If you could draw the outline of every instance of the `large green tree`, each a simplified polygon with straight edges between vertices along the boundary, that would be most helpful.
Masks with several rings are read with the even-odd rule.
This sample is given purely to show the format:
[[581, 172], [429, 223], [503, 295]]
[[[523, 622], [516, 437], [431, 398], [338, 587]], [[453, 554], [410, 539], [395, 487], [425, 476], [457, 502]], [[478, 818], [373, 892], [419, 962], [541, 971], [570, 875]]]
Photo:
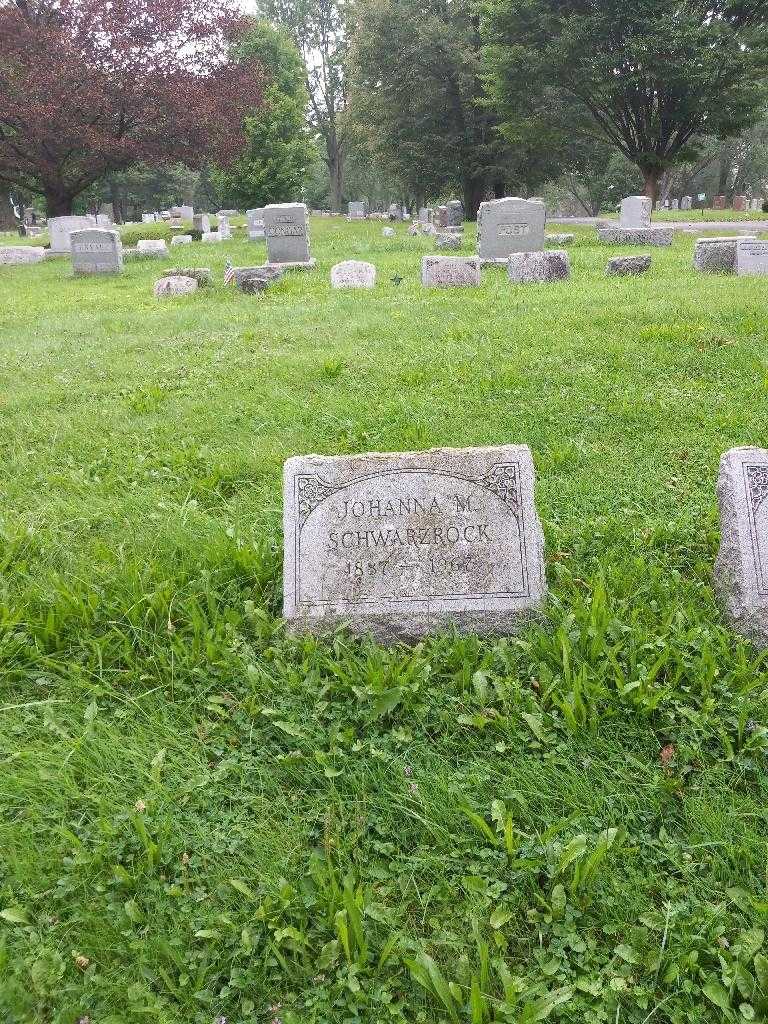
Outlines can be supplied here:
[[264, 21], [257, 21], [239, 38], [233, 57], [249, 62], [257, 59], [266, 76], [262, 107], [244, 120], [246, 144], [240, 156], [226, 169], [214, 169], [210, 175], [210, 185], [220, 205], [239, 208], [264, 206], [269, 203], [299, 198], [313, 156], [305, 118], [307, 97], [303, 62], [291, 38], [283, 31]]
[[487, 0], [487, 18], [490, 91], [510, 131], [514, 132], [521, 108], [536, 94], [549, 93], [548, 121], [558, 124], [563, 133], [573, 129], [564, 118], [575, 101], [589, 119], [589, 131], [616, 146], [643, 174], [646, 195], [656, 199], [660, 177], [669, 168], [694, 156], [704, 136], [733, 136], [755, 120], [763, 105], [768, 57], [768, 2], [762, 0], [561, 0]]
[[355, 119], [367, 136], [368, 145], [382, 163], [395, 171], [409, 193], [418, 196], [441, 193], [450, 187], [462, 192], [467, 214], [474, 217], [480, 202], [488, 195], [502, 195], [511, 184], [533, 188], [551, 172], [551, 150], [543, 150], [535, 133], [521, 134], [512, 147], [498, 134], [496, 113], [484, 102], [483, 78], [483, 44], [479, 2], [471, 0], [357, 0], [351, 44], [352, 106]]
[[257, 7], [266, 18], [285, 29], [291, 36], [304, 61], [305, 85], [308, 98], [307, 116], [310, 129], [323, 143], [323, 157], [329, 176], [332, 209], [339, 211], [342, 205], [345, 161], [349, 147], [347, 124], [347, 82], [346, 69], [348, 0], [256, 0]]

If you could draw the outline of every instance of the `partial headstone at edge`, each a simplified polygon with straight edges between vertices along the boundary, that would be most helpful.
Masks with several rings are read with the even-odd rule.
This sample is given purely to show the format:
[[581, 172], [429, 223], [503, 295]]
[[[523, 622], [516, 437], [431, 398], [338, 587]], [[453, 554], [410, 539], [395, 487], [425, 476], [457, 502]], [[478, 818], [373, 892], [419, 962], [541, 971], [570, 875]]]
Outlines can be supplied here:
[[726, 451], [721, 458], [717, 489], [721, 529], [721, 544], [715, 567], [715, 587], [724, 615], [736, 631], [762, 648], [768, 646], [768, 450], [743, 446]]

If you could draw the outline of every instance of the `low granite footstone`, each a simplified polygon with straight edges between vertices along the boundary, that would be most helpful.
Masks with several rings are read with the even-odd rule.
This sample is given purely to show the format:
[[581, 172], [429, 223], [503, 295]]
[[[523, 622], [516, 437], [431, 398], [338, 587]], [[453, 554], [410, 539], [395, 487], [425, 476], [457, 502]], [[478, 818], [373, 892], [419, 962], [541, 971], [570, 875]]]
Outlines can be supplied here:
[[560, 246], [573, 244], [576, 236], [572, 233], [549, 233], [545, 235], [545, 240], [547, 244], [560, 245]]
[[191, 235], [187, 234], [178, 234], [171, 237], [171, 246], [191, 244], [193, 240]]
[[436, 237], [435, 244], [438, 249], [450, 249], [457, 250], [461, 248], [461, 237], [455, 234], [443, 233], [439, 233]]
[[525, 200], [514, 196], [480, 203], [477, 220], [478, 244], [478, 254], [483, 263], [496, 263], [504, 266], [512, 253], [539, 251], [543, 249], [546, 212], [544, 203], [538, 200]]
[[390, 227], [386, 227], [382, 229], [382, 237], [389, 238], [394, 237], [396, 233], [394, 229]]
[[284, 270], [276, 265], [267, 266], [235, 268], [234, 272], [236, 288], [245, 294], [255, 295], [264, 291], [282, 278]]
[[736, 240], [734, 269], [738, 276], [763, 276], [768, 274], [768, 241], [741, 237]]
[[514, 634], [541, 618], [546, 598], [543, 536], [534, 501], [534, 469], [529, 447], [521, 445], [403, 453], [326, 457], [313, 455], [289, 459], [284, 468], [284, 615], [292, 631], [323, 633], [345, 624], [357, 634], [372, 634], [382, 642], [413, 641], [433, 632], [450, 631], [496, 635]]
[[627, 245], [657, 246], [661, 247], [672, 246], [674, 229], [665, 227], [651, 227], [643, 229], [630, 229], [615, 225], [604, 227], [598, 227], [597, 232], [599, 241], [606, 244]]
[[696, 270], [706, 273], [721, 273], [732, 274], [735, 269], [736, 250], [737, 238], [732, 236], [708, 237], [698, 238], [695, 245], [693, 264]]
[[650, 254], [642, 254], [644, 255], [620, 256], [609, 260], [606, 269], [607, 276], [634, 276], [642, 274], [650, 270], [652, 258]]
[[0, 249], [0, 265], [22, 265], [40, 262], [46, 258], [46, 250], [44, 247], [32, 246], [2, 246]]
[[169, 277], [164, 277], [157, 281], [154, 286], [154, 295], [158, 298], [170, 297], [187, 295], [195, 292], [198, 288], [198, 282], [194, 278], [186, 276], [171, 276]]
[[201, 242], [211, 244], [221, 243], [222, 237], [218, 231], [208, 231], [201, 234]]
[[148, 239], [137, 240], [136, 249], [139, 255], [161, 258], [169, 256], [167, 243], [164, 240]]
[[287, 263], [296, 264], [307, 264], [311, 262], [308, 231], [308, 216], [306, 204], [300, 203], [266, 205], [263, 211], [264, 227], [268, 253], [268, 262], [275, 264]]
[[426, 287], [475, 287], [481, 284], [481, 266], [479, 257], [436, 256], [425, 256], [422, 260], [422, 285]]
[[570, 262], [568, 253], [563, 250], [547, 250], [542, 252], [517, 253], [510, 256], [508, 263], [508, 275], [511, 282], [520, 284], [547, 283], [566, 280], [570, 277]]
[[121, 237], [117, 231], [98, 228], [88, 228], [88, 229], [70, 232], [70, 247], [73, 271], [76, 275], [115, 274], [123, 271], [123, 258]]
[[199, 267], [201, 268], [175, 268], [169, 269], [163, 273], [163, 277], [187, 277], [196, 280], [199, 286], [204, 287], [212, 284], [213, 280], [212, 272], [210, 268]]
[[720, 513], [721, 544], [715, 567], [715, 584], [717, 595], [725, 616], [736, 631], [761, 647], [768, 647], [768, 450], [744, 447], [728, 450], [721, 458], [717, 490]]
[[331, 269], [331, 284], [334, 289], [343, 289], [374, 288], [376, 281], [376, 266], [363, 261], [350, 260], [339, 263]]

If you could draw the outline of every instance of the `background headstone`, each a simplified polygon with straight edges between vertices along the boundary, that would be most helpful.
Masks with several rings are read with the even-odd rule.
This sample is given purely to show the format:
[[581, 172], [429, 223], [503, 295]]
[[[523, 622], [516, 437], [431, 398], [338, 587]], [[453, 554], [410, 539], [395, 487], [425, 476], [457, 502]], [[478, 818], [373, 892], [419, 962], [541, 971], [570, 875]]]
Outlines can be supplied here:
[[712, 208], [715, 209], [725, 209], [727, 200], [725, 195], [721, 195], [713, 197]]
[[262, 240], [265, 238], [263, 208], [257, 208], [246, 211], [247, 222], [249, 239], [253, 241]]
[[193, 217], [193, 229], [202, 233], [210, 232], [210, 218], [208, 214], [195, 214]]
[[331, 269], [331, 286], [336, 289], [359, 288], [374, 288], [376, 281], [376, 269], [374, 265], [362, 261], [350, 260], [339, 263]]
[[521, 284], [545, 283], [566, 280], [570, 277], [570, 262], [568, 253], [563, 250], [545, 250], [547, 251], [517, 253], [510, 256], [508, 263], [508, 277], [511, 282]]
[[123, 249], [120, 236], [117, 231], [98, 228], [91, 228], [70, 233], [70, 249], [74, 274], [111, 274], [120, 273], [123, 269]]
[[529, 448], [523, 445], [329, 457], [313, 455], [289, 459], [284, 468], [284, 616], [294, 631], [324, 632], [346, 623], [357, 634], [371, 633], [384, 642], [417, 639], [432, 631], [450, 629], [466, 633], [513, 634], [540, 618], [546, 598], [543, 536], [534, 501], [534, 468]]
[[47, 224], [50, 241], [50, 249], [54, 252], [65, 253], [70, 251], [70, 235], [72, 231], [83, 230], [96, 226], [95, 217], [89, 216], [66, 216], [49, 218]]
[[720, 513], [721, 545], [715, 567], [715, 586], [723, 612], [735, 630], [761, 647], [768, 646], [768, 450], [744, 447], [728, 450], [721, 458], [717, 490]]
[[191, 244], [193, 239], [191, 235], [187, 234], [179, 234], [171, 237], [171, 246], [180, 245]]
[[747, 204], [746, 197], [742, 195], [734, 196], [733, 201], [732, 207], [734, 211], [742, 212], [746, 211]]
[[744, 237], [740, 237], [736, 240], [735, 249], [735, 257], [734, 268], [737, 275], [742, 276], [763, 276], [768, 274], [768, 241]]
[[269, 263], [309, 264], [311, 260], [309, 245], [307, 206], [301, 203], [267, 205], [264, 209], [264, 221]]
[[186, 295], [197, 291], [198, 287], [198, 282], [193, 278], [185, 276], [169, 276], [162, 278], [155, 283], [154, 288], [154, 295], [159, 298], [164, 297], [170, 297]]
[[691, 210], [693, 201], [691, 196], [683, 196], [680, 201], [680, 209], [686, 211]]
[[42, 262], [45, 258], [46, 251], [44, 247], [32, 246], [23, 245], [25, 246], [4, 246], [0, 247], [0, 265], [21, 265]]
[[438, 256], [425, 256], [422, 260], [422, 285], [426, 287], [475, 287], [481, 284], [481, 266], [479, 257]]
[[459, 200], [452, 200], [447, 205], [447, 227], [463, 227], [465, 218], [464, 213], [464, 208], [463, 203]]
[[651, 224], [652, 200], [644, 196], [631, 196], [623, 199], [620, 205], [620, 227], [633, 230], [641, 230], [649, 228]]
[[511, 197], [481, 203], [478, 213], [478, 253], [482, 261], [506, 263], [510, 255], [519, 252], [530, 252], [543, 250], [546, 213], [544, 202]]
[[163, 257], [168, 255], [168, 248], [166, 242], [161, 239], [142, 239], [137, 242], [136, 249], [139, 254], [156, 256], [157, 257]]

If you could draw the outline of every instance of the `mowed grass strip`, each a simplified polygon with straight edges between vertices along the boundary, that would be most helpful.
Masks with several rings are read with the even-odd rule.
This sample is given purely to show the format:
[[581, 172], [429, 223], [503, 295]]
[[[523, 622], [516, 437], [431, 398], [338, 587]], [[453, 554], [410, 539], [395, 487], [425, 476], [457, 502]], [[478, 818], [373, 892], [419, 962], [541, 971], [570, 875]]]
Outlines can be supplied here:
[[[222, 287], [224, 261], [250, 266], [266, 259], [264, 244], [241, 241], [174, 248], [169, 261], [131, 261], [117, 279], [73, 278], [68, 260], [0, 270], [0, 1010], [8, 1022], [233, 1022], [461, 1021], [672, 1022], [765, 1019], [768, 1008], [765, 658], [724, 628], [710, 580], [718, 542], [715, 483], [720, 452], [736, 444], [768, 445], [766, 337], [768, 281], [696, 275], [690, 234], [653, 253], [653, 269], [641, 278], [606, 279], [605, 263], [624, 249], [596, 245], [593, 230], [577, 230], [570, 283], [511, 287], [503, 270], [485, 269], [481, 289], [423, 290], [419, 266], [430, 239], [381, 237], [381, 224], [312, 219], [313, 273], [293, 273], [259, 298]], [[280, 473], [289, 455], [527, 442], [534, 452], [552, 595], [550, 628], [498, 643], [444, 636], [391, 652], [340, 635], [325, 642], [289, 639], [281, 626]], [[151, 283], [172, 265], [210, 266], [217, 282], [189, 298], [155, 301]], [[346, 258], [367, 259], [379, 269], [375, 291], [331, 291], [329, 267]]]

